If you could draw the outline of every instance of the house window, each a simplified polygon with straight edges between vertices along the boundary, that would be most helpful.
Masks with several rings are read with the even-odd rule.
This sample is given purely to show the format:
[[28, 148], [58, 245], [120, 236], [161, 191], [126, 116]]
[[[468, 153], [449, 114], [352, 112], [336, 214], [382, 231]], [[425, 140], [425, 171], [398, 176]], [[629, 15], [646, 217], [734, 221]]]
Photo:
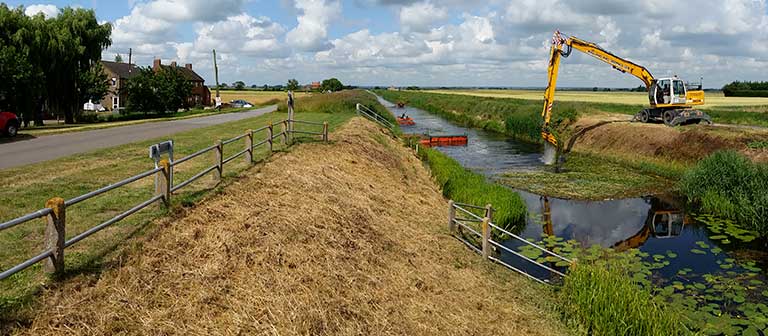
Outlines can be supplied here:
[[117, 84], [117, 79], [113, 77], [111, 80], [111, 84], [112, 86], [116, 86]]
[[119, 107], [119, 98], [116, 96], [112, 98], [112, 102], [113, 104], [112, 108], [114, 109], [118, 109]]

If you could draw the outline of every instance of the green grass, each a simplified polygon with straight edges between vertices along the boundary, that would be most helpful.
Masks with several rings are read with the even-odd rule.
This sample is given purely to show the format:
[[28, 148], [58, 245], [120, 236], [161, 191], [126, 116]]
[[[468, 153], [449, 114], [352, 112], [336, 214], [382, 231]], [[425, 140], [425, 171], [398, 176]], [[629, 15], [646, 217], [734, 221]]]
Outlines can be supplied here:
[[568, 199], [578, 199], [593, 200], [614, 199], [643, 196], [652, 193], [668, 193], [672, 188], [672, 184], [667, 177], [659, 174], [670, 175], [670, 170], [675, 168], [658, 166], [648, 163], [634, 162], [597, 156], [592, 154], [574, 152], [569, 154], [563, 169], [560, 173], [556, 173], [552, 170], [547, 170], [524, 172], [517, 172], [504, 175], [498, 182], [514, 188], [529, 191], [536, 194]]
[[591, 263], [585, 262], [572, 266], [559, 296], [566, 319], [574, 320], [585, 329], [589, 330], [588, 334], [599, 336], [625, 335], [630, 336], [634, 335], [643, 336], [650, 335], [667, 336], [688, 334], [679, 317], [664, 304], [653, 298], [651, 293], [634, 283], [626, 268], [616, 263], [610, 265], [604, 262]]
[[701, 161], [694, 167], [685, 173], [679, 184], [679, 189], [690, 201], [699, 206], [703, 211], [727, 218], [735, 220], [746, 229], [756, 231], [763, 236], [768, 236], [768, 180], [768, 165], [753, 163], [749, 159], [734, 151], [721, 151], [713, 154]]
[[[270, 113], [262, 116], [179, 133], [174, 135], [66, 157], [42, 163], [4, 170], [0, 176], [0, 185], [4, 186], [0, 199], [0, 221], [5, 221], [42, 208], [47, 200], [53, 197], [71, 198], [153, 168], [153, 162], [146, 157], [148, 145], [170, 139], [174, 139], [177, 159], [213, 144], [216, 139], [228, 139], [244, 133], [246, 129], [254, 129], [287, 118], [285, 113]], [[155, 206], [151, 206], [86, 239], [66, 250], [66, 276], [91, 272], [99, 272], [102, 267], [103, 256], [115, 250], [127, 239], [135, 235], [141, 235], [153, 219], [175, 212], [219, 188], [208, 175], [174, 194], [171, 211]], [[153, 178], [147, 178], [84, 202], [67, 209], [67, 239], [122, 212], [153, 195]], [[44, 247], [43, 243], [44, 219], [37, 219], [0, 232], [0, 269], [5, 270], [42, 251]], [[46, 281], [39, 264], [0, 282], [0, 317], [26, 305]], [[361, 91], [350, 93], [327, 95], [324, 99], [335, 106], [327, 109], [325, 104], [315, 105], [320, 112], [310, 109], [299, 109], [296, 115], [296, 119], [319, 122], [327, 121], [332, 131], [355, 115], [354, 102], [365, 102], [370, 95]], [[177, 184], [215, 163], [211, 152], [174, 167], [174, 179]], [[224, 186], [250, 167], [241, 157], [224, 166]], [[224, 156], [228, 157], [243, 149], [244, 139], [224, 146]], [[265, 145], [254, 150], [255, 160], [263, 160], [269, 156]], [[298, 104], [314, 104], [314, 98], [299, 98]], [[264, 139], [266, 131], [254, 134], [254, 143]], [[276, 140], [275, 151], [288, 150]], [[337, 105], [338, 100], [352, 101]], [[280, 132], [280, 125], [275, 125], [275, 132]], [[312, 126], [314, 131], [320, 131], [319, 126]]]
[[420, 158], [427, 163], [433, 176], [441, 187], [445, 196], [457, 202], [483, 206], [490, 203], [494, 208], [494, 223], [506, 229], [511, 230], [521, 229], [525, 223], [527, 209], [523, 200], [516, 192], [497, 184], [486, 181], [484, 176], [470, 171], [463, 167], [456, 161], [438, 150], [428, 148], [424, 148], [419, 151]]

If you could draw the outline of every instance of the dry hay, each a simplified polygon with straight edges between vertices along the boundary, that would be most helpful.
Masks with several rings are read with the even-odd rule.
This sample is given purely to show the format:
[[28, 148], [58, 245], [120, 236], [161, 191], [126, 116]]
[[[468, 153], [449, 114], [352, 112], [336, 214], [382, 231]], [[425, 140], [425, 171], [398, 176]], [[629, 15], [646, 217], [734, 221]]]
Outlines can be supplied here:
[[[719, 150], [730, 149], [739, 151], [756, 161], [761, 161], [765, 154], [763, 150], [749, 150], [746, 145], [752, 140], [766, 137], [765, 132], [749, 131], [738, 129], [718, 128], [700, 125], [691, 125], [675, 128], [666, 126], [662, 124], [648, 124], [621, 122], [603, 125], [590, 130], [580, 137], [574, 146], [575, 150], [631, 155], [637, 155], [660, 159], [667, 159], [687, 163], [695, 162]], [[579, 120], [575, 125], [576, 129], [590, 126], [605, 119], [614, 120], [606, 117], [587, 117]]]
[[471, 335], [555, 335], [563, 332], [555, 316], [535, 304], [548, 298], [537, 296], [547, 292], [522, 277], [485, 262], [446, 234], [446, 202], [418, 159], [367, 121], [355, 119], [333, 135], [334, 145], [306, 144], [265, 164], [256, 175], [255, 169], [223, 192], [190, 210], [184, 217], [160, 225], [157, 231], [98, 277], [82, 275], [44, 292], [41, 306], [27, 328], [15, 331], [22, 334], [159, 334], [392, 335], [452, 334]]

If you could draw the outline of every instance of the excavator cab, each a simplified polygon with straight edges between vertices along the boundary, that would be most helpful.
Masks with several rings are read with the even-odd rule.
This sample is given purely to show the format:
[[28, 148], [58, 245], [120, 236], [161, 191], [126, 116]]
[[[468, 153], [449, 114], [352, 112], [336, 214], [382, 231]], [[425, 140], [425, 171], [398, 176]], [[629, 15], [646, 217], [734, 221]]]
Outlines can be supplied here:
[[651, 106], [666, 105], [679, 105], [684, 106], [688, 103], [686, 86], [682, 79], [675, 77], [671, 78], [665, 78], [654, 80], [649, 89], [649, 98]]

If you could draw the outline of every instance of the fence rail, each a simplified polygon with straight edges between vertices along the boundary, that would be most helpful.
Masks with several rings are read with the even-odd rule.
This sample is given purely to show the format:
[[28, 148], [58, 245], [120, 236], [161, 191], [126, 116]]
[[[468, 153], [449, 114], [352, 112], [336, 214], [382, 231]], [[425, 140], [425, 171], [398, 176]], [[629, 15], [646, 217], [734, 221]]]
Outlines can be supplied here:
[[[456, 234], [457, 238], [474, 251], [480, 254], [487, 260], [496, 262], [535, 281], [545, 284], [551, 284], [548, 279], [543, 280], [521, 269], [515, 267], [497, 257], [492, 253], [491, 249], [502, 250], [520, 258], [525, 261], [561, 277], [566, 277], [566, 274], [554, 268], [532, 259], [508, 247], [493, 239], [492, 234], [493, 229], [509, 238], [526, 244], [540, 250], [545, 253], [569, 264], [573, 263], [571, 260], [531, 242], [500, 227], [492, 222], [493, 214], [493, 209], [490, 204], [483, 207], [475, 205], [454, 202], [452, 199], [449, 203], [448, 228], [451, 234]], [[479, 249], [473, 242], [468, 240], [461, 234], [464, 230], [481, 239], [481, 245]], [[480, 223], [480, 231], [478, 231], [465, 223]], [[475, 213], [468, 209], [481, 210], [485, 213], [482, 216]]]
[[[175, 161], [162, 160], [157, 168], [151, 169], [120, 181], [67, 200], [56, 197], [50, 199], [43, 209], [0, 223], [0, 232], [30, 221], [44, 217], [48, 218], [45, 230], [45, 251], [0, 273], [0, 280], [5, 279], [41, 261], [45, 261], [44, 270], [48, 273], [56, 273], [64, 271], [64, 249], [73, 245], [94, 234], [159, 201], [167, 207], [173, 193], [215, 170], [215, 182], [220, 182], [223, 175], [223, 166], [244, 155], [249, 165], [253, 163], [253, 151], [257, 146], [268, 145], [269, 154], [273, 151], [273, 140], [282, 136], [282, 144], [290, 145], [289, 136], [295, 133], [321, 136], [322, 141], [328, 141], [328, 123], [296, 120], [282, 120], [282, 131], [275, 134], [272, 124], [256, 129], [226, 140], [217, 140], [214, 145], [202, 149]], [[154, 195], [150, 198], [115, 216], [65, 241], [67, 208], [100, 195], [151, 176], [155, 176]], [[210, 152], [216, 152], [216, 163], [177, 185], [173, 185], [172, 177], [173, 167]], [[243, 149], [227, 158], [223, 157], [224, 146], [245, 139]], [[292, 130], [293, 123], [322, 126], [322, 131], [318, 132]], [[253, 141], [254, 133], [267, 130], [266, 138], [255, 145]]]
[[395, 126], [388, 120], [369, 108], [359, 103], [356, 106], [357, 114], [365, 117], [371, 120], [392, 131], [395, 129]]

